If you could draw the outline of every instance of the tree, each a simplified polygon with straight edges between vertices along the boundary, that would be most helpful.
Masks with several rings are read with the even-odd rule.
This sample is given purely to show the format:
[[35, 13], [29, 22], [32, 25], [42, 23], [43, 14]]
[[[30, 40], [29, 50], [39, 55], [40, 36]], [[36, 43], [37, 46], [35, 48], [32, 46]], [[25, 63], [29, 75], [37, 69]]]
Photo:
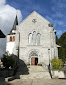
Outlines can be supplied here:
[[61, 59], [57, 59], [55, 56], [55, 58], [51, 60], [52, 68], [52, 69], [57, 70], [62, 68], [63, 67], [63, 63]]
[[63, 60], [64, 63], [66, 60], [66, 32], [64, 32], [61, 36], [58, 41], [58, 44], [62, 47], [60, 48], [59, 49], [59, 58]]
[[56, 44], [59, 44], [59, 40], [56, 34]]
[[8, 56], [10, 55], [5, 55], [4, 53], [3, 58], [1, 58], [2, 63], [3, 61], [3, 66], [8, 69], [9, 69], [9, 67], [13, 68], [15, 64], [15, 60], [12, 55]]

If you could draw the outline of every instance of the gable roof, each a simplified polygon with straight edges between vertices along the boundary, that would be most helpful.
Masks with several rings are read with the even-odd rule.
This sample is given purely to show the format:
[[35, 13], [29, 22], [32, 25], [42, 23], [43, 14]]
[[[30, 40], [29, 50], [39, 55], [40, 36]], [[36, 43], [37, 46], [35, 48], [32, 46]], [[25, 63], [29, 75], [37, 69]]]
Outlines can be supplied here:
[[39, 16], [47, 22], [50, 23], [50, 22], [38, 13], [35, 11], [34, 11], [24, 19], [19, 25], [29, 18], [30, 16], [34, 15]]
[[0, 38], [5, 38], [6, 37], [2, 31], [0, 29]]

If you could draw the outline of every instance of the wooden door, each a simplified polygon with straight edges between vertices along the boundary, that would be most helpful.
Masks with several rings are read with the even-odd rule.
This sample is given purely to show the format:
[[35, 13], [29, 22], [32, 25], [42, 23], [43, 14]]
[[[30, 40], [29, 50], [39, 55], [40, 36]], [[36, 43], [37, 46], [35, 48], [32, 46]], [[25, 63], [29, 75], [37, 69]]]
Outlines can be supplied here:
[[35, 57], [31, 58], [31, 65], [35, 65], [35, 58], [33, 58]]

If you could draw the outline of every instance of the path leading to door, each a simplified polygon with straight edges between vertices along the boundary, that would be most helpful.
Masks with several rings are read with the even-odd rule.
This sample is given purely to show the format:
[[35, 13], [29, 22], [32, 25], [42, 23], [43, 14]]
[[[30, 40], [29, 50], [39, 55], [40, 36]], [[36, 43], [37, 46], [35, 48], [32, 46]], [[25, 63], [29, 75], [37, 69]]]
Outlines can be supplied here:
[[43, 78], [48, 79], [46, 78], [51, 79], [50, 75], [48, 71], [48, 70], [45, 69], [41, 66], [28, 66], [29, 74], [25, 75], [20, 75], [20, 78], [23, 79], [32, 79], [39, 78]]
[[46, 72], [46, 68], [45, 70], [42, 66], [28, 66], [29, 71], [34, 72]]

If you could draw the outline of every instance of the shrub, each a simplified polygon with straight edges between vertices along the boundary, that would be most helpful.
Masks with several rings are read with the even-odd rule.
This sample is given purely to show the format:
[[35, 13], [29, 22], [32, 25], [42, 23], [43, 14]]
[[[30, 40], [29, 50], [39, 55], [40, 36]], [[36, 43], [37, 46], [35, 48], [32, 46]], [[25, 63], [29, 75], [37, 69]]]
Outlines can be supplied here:
[[42, 66], [42, 64], [38, 64], [38, 66]]
[[27, 66], [30, 66], [30, 64], [27, 64]]
[[52, 68], [52, 69], [57, 70], [62, 68], [63, 67], [63, 63], [61, 59], [57, 59], [55, 56], [55, 58], [51, 60]]
[[10, 55], [5, 55], [4, 53], [3, 58], [1, 58], [2, 63], [3, 61], [3, 66], [8, 69], [9, 69], [9, 67], [13, 68], [15, 63], [15, 60], [12, 55], [8, 56]]

